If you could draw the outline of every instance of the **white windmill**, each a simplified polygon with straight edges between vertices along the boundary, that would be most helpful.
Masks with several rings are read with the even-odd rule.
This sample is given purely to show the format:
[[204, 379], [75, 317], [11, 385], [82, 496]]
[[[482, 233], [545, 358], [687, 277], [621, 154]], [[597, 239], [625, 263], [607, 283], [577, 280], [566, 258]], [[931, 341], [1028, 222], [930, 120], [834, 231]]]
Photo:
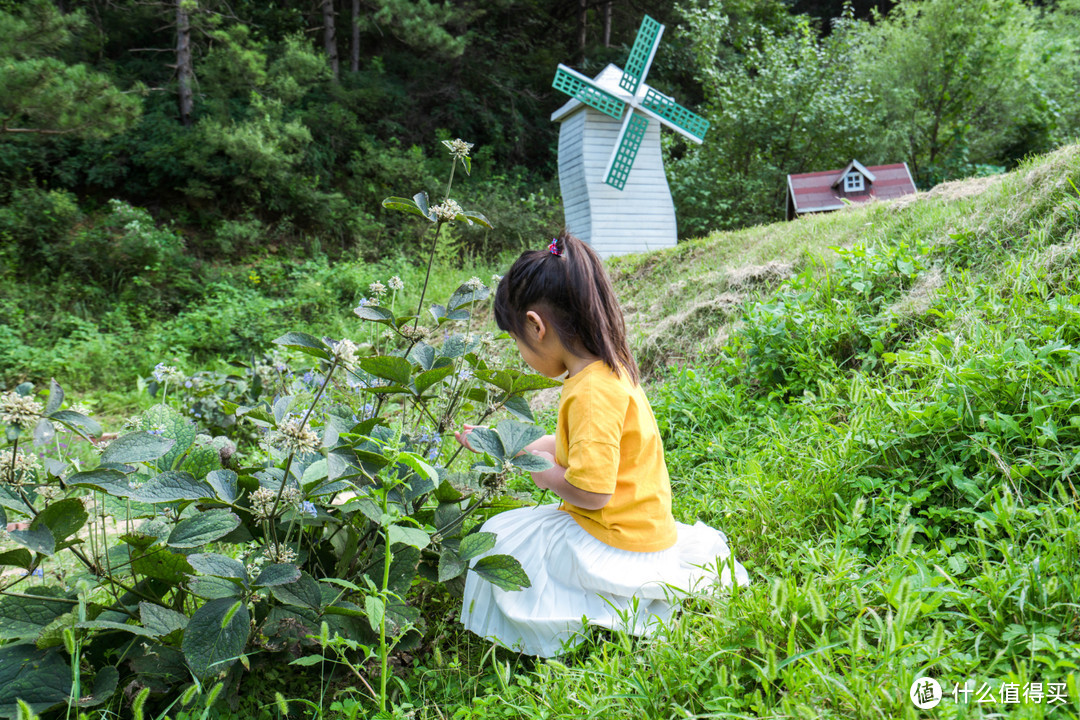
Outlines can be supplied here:
[[560, 63], [552, 86], [574, 98], [552, 114], [551, 119], [561, 123], [558, 149], [560, 185], [564, 204], [565, 222], [570, 231], [593, 246], [602, 257], [674, 246], [678, 237], [674, 207], [662, 164], [659, 125], [665, 125], [700, 145], [710, 123], [644, 82], [658, 47], [665, 26], [646, 15], [631, 51], [625, 71], [609, 64], [596, 78], [590, 78]]

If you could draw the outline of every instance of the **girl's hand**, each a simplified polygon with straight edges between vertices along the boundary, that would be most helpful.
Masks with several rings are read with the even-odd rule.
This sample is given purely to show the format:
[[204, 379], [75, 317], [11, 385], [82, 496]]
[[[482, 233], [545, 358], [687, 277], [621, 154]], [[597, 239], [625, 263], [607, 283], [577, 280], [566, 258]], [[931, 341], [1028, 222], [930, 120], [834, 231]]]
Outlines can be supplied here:
[[479, 428], [487, 429], [482, 426], [474, 426], [465, 424], [462, 431], [455, 432], [454, 435], [456, 440], [465, 448], [473, 452], [480, 452], [473, 448], [468, 441], [468, 437], [472, 430]]

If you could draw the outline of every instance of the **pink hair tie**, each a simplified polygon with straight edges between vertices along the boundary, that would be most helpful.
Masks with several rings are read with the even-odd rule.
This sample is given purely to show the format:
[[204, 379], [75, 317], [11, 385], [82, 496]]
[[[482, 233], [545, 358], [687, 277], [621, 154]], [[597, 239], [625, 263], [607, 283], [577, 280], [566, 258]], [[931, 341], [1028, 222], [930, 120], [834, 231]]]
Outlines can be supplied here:
[[558, 249], [557, 245], [558, 239], [554, 238], [549, 245], [548, 248], [551, 253], [557, 256], [562, 256], [562, 252]]

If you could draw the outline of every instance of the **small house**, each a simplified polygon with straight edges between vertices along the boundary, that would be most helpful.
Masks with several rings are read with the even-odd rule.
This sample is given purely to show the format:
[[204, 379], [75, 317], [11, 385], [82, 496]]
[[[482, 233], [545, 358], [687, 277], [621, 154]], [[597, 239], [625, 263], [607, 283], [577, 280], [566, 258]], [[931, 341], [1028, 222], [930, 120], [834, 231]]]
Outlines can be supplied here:
[[847, 204], [857, 204], [876, 199], [892, 199], [917, 192], [915, 185], [906, 163], [900, 163], [867, 167], [853, 159], [844, 169], [787, 175], [788, 186], [786, 219], [790, 220], [807, 213], [827, 212], [843, 208]]

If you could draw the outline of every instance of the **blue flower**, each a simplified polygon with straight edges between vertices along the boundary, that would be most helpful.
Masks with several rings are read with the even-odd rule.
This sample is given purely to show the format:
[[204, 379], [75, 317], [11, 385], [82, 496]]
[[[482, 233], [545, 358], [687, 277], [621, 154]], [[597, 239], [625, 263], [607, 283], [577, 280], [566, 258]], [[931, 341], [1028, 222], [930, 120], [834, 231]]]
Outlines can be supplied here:
[[313, 517], [317, 517], [318, 513], [317, 509], [312, 502], [308, 501], [304, 501], [301, 503], [300, 510], [303, 512], [312, 516]]
[[440, 452], [438, 446], [432, 448], [428, 451], [427, 456], [428, 461], [434, 461], [438, 456]]
[[306, 371], [302, 377], [302, 381], [304, 384], [311, 385], [315, 383], [315, 375], [310, 371]]

